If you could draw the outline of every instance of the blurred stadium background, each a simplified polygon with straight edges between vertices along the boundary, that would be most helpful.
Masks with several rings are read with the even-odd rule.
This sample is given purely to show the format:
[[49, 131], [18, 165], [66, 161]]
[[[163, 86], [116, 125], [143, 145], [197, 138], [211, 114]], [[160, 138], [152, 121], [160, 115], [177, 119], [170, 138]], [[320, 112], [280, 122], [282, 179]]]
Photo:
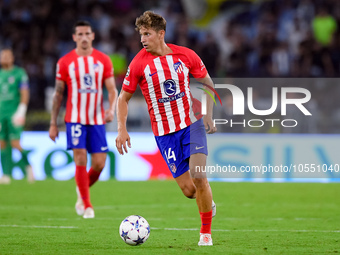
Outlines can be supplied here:
[[[309, 134], [310, 151], [306, 150], [304, 136], [289, 137], [286, 144], [281, 144], [279, 137], [265, 136], [259, 140], [251, 136], [237, 136], [237, 140], [226, 148], [217, 146], [213, 141], [212, 164], [232, 161], [248, 165], [264, 163], [276, 163], [291, 164], [303, 157], [302, 164], [306, 159], [313, 158], [313, 163], [330, 165], [337, 162], [336, 145], [340, 138], [336, 135], [340, 127], [340, 86], [338, 85], [340, 72], [340, 2], [336, 0], [269, 0], [265, 1], [202, 0], [146, 0], [142, 1], [132, 0], [34, 0], [30, 1], [16, 0], [0, 0], [0, 48], [9, 46], [14, 49], [17, 64], [25, 68], [30, 78], [31, 96], [25, 129], [35, 133], [25, 133], [23, 137], [23, 146], [32, 150], [30, 158], [32, 162], [37, 162], [35, 168], [37, 179], [44, 179], [54, 168], [66, 170], [65, 166], [69, 165], [68, 174], [56, 179], [67, 179], [73, 176], [73, 168], [70, 164], [70, 154], [65, 151], [64, 139], [60, 138], [56, 146], [46, 137], [46, 133], [36, 133], [48, 130], [54, 88], [56, 63], [59, 58], [75, 47], [71, 34], [73, 24], [76, 20], [83, 19], [90, 21], [94, 28], [96, 36], [94, 47], [108, 54], [114, 63], [116, 81], [119, 91], [128, 65], [141, 48], [139, 35], [134, 29], [134, 23], [137, 16], [150, 9], [164, 16], [167, 21], [166, 42], [189, 47], [196, 51], [204, 62], [211, 76], [217, 79], [229, 78], [248, 79], [247, 85], [251, 86], [255, 78], [269, 82], [269, 86], [255, 85], [254, 105], [267, 110], [272, 101], [271, 94], [274, 78], [280, 78], [281, 82], [294, 77], [294, 84], [289, 86], [304, 87], [311, 91], [312, 98], [306, 107], [313, 113], [312, 117], [301, 116], [295, 108], [289, 112], [287, 118], [299, 119], [299, 125], [296, 129], [274, 128], [243, 128], [223, 126], [219, 127], [219, 133], [292, 133]], [[135, 169], [137, 164], [145, 173], [138, 180], [143, 180], [151, 177], [169, 178], [167, 170], [156, 172], [162, 161], [152, 138], [149, 117], [142, 93], [138, 89], [129, 107], [128, 130], [132, 132], [149, 132], [132, 134], [135, 139], [133, 158], [115, 159], [114, 133], [110, 134], [111, 165], [116, 169], [110, 170], [108, 164], [104, 179], [115, 176], [125, 180], [117, 171], [122, 171], [131, 178], [139, 176], [137, 172], [129, 173], [125, 169]], [[217, 105], [214, 113], [216, 118], [230, 117], [230, 94], [221, 94], [224, 105]], [[311, 134], [333, 134], [332, 138], [324, 140], [321, 135], [316, 139]], [[107, 131], [116, 132], [116, 121], [107, 125]], [[228, 144], [229, 135], [224, 134], [217, 139]], [[216, 158], [216, 152], [220, 156], [223, 148], [230, 157]], [[59, 114], [59, 127], [64, 130], [63, 114]], [[320, 176], [335, 181], [336, 174]], [[14, 171], [15, 178], [21, 178], [22, 173]], [[272, 116], [279, 118], [279, 108]], [[14, 162], [21, 160], [14, 155]], [[301, 77], [308, 79], [301, 83]], [[248, 157], [248, 161], [240, 160]]]
[[[167, 21], [166, 42], [187, 46], [196, 51], [205, 63], [210, 74], [213, 78], [232, 77], [338, 77], [340, 73], [340, 2], [335, 0], [277, 0], [269, 1], [195, 0], [147, 0], [143, 1], [131, 0], [89, 0], [79, 1], [73, 0], [45, 1], [0, 0], [0, 47], [9, 46], [14, 49], [17, 64], [25, 68], [29, 74], [31, 89], [31, 99], [27, 120], [26, 130], [48, 130], [49, 113], [54, 85], [56, 61], [75, 46], [71, 36], [73, 23], [80, 18], [92, 22], [96, 34], [95, 47], [111, 56], [115, 69], [116, 81], [119, 89], [129, 63], [141, 48], [139, 35], [134, 29], [134, 20], [144, 11], [150, 9], [164, 16]], [[340, 105], [337, 97], [340, 93], [338, 84], [319, 84], [309, 87], [312, 93], [314, 106], [317, 110], [318, 118], [312, 129], [303, 129], [298, 131], [304, 133], [337, 133], [339, 125]], [[149, 119], [144, 100], [140, 94], [134, 98], [133, 109], [139, 109], [131, 113], [128, 124], [131, 131], [150, 131]], [[266, 94], [260, 91], [259, 100], [266, 100]], [[108, 125], [109, 131], [115, 131], [116, 125]], [[229, 132], [244, 132], [244, 130], [229, 130]]]

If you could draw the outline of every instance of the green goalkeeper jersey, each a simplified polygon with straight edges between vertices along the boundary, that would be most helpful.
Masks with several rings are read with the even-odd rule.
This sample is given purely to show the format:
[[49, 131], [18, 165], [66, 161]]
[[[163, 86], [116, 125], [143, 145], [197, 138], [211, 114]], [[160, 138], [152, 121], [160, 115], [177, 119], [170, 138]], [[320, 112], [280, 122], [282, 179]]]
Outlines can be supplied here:
[[17, 109], [20, 102], [20, 90], [28, 87], [28, 77], [24, 69], [16, 66], [12, 66], [14, 67], [10, 70], [6, 70], [2, 69], [0, 71], [0, 118], [7, 117], [13, 115]]

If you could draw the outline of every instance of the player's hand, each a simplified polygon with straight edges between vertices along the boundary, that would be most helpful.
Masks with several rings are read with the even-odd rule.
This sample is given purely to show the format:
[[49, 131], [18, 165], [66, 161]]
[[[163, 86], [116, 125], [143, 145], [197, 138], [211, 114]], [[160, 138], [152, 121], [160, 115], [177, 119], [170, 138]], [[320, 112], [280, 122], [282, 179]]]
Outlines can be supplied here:
[[16, 111], [12, 117], [12, 119], [11, 119], [14, 126], [23, 126], [25, 123], [26, 113], [27, 109], [27, 105], [24, 103], [20, 103]]
[[12, 117], [12, 121], [13, 125], [17, 127], [18, 126], [24, 126], [25, 122], [25, 116], [21, 116], [18, 114], [14, 114]]
[[130, 149], [131, 148], [130, 137], [127, 131], [128, 130], [123, 130], [125, 131], [118, 131], [118, 135], [116, 139], [116, 146], [119, 153], [119, 154], [124, 155], [124, 150], [126, 154], [128, 152], [127, 148], [126, 143]]
[[107, 109], [105, 112], [105, 122], [112, 122], [114, 118], [114, 111], [110, 109]]
[[206, 131], [207, 134], [212, 134], [216, 132], [217, 130], [216, 126], [214, 126], [214, 123], [211, 117], [208, 117], [206, 114], [203, 118], [203, 121]]
[[57, 125], [50, 125], [49, 132], [49, 136], [51, 140], [55, 142], [55, 140], [58, 136], [59, 135], [59, 131]]

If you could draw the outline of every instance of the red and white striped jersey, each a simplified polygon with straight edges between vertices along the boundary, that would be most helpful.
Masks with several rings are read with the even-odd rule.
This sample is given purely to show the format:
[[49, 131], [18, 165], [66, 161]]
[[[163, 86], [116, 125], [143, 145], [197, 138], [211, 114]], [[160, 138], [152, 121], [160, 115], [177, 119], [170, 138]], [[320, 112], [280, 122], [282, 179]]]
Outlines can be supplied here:
[[161, 136], [178, 131], [197, 121], [197, 117], [192, 110], [192, 103], [193, 99], [189, 87], [189, 72], [196, 78], [203, 78], [207, 75], [207, 71], [202, 61], [196, 53], [189, 48], [168, 44], [172, 51], [172, 53], [162, 56], [154, 56], [143, 49], [137, 54], [130, 64], [126, 76], [124, 80], [122, 89], [127, 92], [134, 93], [138, 83], [140, 87], [148, 105], [149, 112], [153, 131], [155, 136]]
[[86, 125], [100, 125], [105, 124], [103, 102], [103, 85], [105, 80], [113, 76], [113, 68], [112, 63], [108, 56], [101, 52], [93, 48], [92, 54], [88, 56], [80, 56], [73, 50], [58, 60], [57, 67], [56, 79], [64, 81], [67, 85], [67, 92], [68, 92], [66, 108], [65, 122], [72, 123], [80, 123]]

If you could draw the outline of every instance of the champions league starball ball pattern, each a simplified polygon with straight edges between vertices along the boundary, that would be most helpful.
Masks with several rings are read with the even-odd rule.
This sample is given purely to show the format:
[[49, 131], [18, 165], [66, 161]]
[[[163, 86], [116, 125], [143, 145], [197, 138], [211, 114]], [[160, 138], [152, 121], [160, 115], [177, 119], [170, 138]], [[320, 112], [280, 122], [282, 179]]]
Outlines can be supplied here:
[[126, 217], [121, 223], [119, 228], [119, 232], [120, 236], [125, 243], [134, 246], [143, 244], [149, 238], [150, 232], [150, 227], [146, 219], [141, 216], [137, 215], [133, 215]]

